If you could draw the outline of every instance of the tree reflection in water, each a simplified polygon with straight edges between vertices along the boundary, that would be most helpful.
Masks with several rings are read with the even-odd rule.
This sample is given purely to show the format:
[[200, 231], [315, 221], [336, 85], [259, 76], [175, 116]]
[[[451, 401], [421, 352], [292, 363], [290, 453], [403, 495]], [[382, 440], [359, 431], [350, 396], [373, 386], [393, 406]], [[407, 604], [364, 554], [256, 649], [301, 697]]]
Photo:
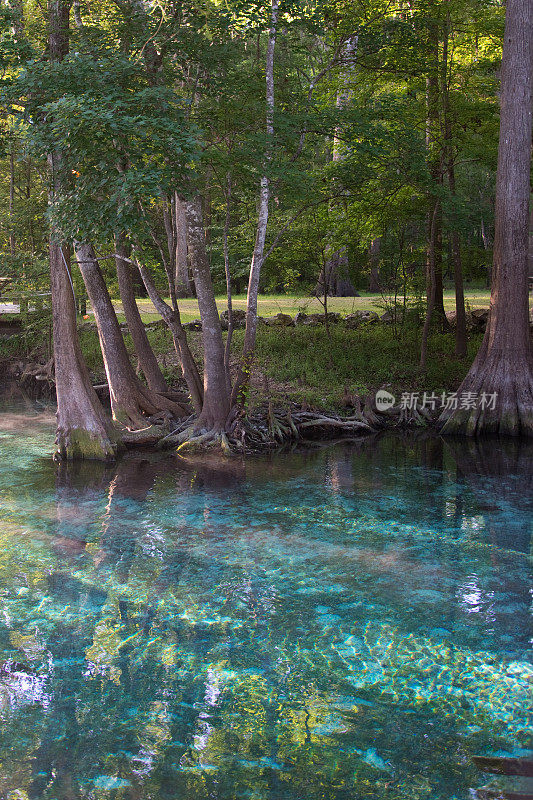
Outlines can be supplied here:
[[461, 798], [480, 780], [470, 761], [473, 753], [529, 745], [532, 680], [529, 618], [532, 446], [466, 445], [422, 436], [393, 437], [250, 461], [180, 460], [171, 455], [128, 456], [115, 467], [71, 466], [53, 476], [49, 467], [14, 457], [10, 473], [0, 474], [2, 489], [14, 480], [16, 491], [2, 491], [0, 569], [3, 603], [0, 729], [0, 796], [16, 798], [218, 798], [320, 799], [387, 798]]

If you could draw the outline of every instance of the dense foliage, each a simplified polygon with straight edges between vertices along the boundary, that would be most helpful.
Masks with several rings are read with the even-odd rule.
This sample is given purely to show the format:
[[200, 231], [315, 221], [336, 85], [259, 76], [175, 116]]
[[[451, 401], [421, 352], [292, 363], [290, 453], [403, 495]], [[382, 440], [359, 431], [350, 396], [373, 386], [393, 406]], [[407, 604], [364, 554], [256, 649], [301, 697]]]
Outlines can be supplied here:
[[[312, 291], [329, 252], [347, 248], [351, 280], [357, 289], [423, 291], [429, 215], [437, 196], [443, 211], [442, 254], [445, 279], [452, 279], [451, 234], [460, 231], [465, 279], [485, 283], [490, 267], [498, 116], [496, 86], [501, 55], [503, 10], [501, 2], [420, 0], [393, 4], [379, 0], [355, 2], [289, 3], [282, 5], [275, 66], [276, 100], [273, 157], [264, 165], [264, 53], [267, 37], [268, 9], [253, 3], [164, 2], [150, 7], [147, 21], [124, 3], [74, 4], [69, 58], [53, 67], [44, 59], [46, 20], [40, 6], [24, 1], [3, 12], [0, 53], [3, 69], [3, 142], [0, 239], [4, 273], [14, 271], [19, 281], [46, 288], [47, 188], [46, 156], [52, 146], [63, 149], [62, 168], [69, 178], [49, 211], [66, 237], [88, 233], [105, 248], [117, 227], [137, 230], [155, 267], [161, 261], [145, 220], [164, 236], [161, 201], [177, 188], [183, 192], [194, 183], [203, 195], [207, 242], [217, 290], [225, 289], [223, 249], [224, 220], [229, 203], [229, 254], [235, 288], [244, 289], [255, 234], [257, 185], [265, 167], [271, 180], [271, 214], [266, 249], [278, 241], [262, 269], [262, 291]], [[155, 43], [156, 77], [151, 81], [146, 58]], [[450, 190], [447, 167], [451, 158], [455, 168], [455, 189]], [[380, 241], [378, 256], [370, 257], [371, 243]], [[357, 41], [347, 56], [346, 41]]]

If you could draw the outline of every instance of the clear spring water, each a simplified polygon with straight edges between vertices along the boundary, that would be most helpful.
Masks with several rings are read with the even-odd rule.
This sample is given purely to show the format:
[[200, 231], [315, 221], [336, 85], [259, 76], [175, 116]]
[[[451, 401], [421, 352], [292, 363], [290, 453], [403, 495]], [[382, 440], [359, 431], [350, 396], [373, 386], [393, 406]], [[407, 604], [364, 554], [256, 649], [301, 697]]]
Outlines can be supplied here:
[[128, 457], [112, 469], [90, 464], [58, 472], [47, 457], [54, 437], [50, 417], [3, 413], [0, 424], [0, 797], [11, 800], [76, 798], [328, 800], [469, 798], [469, 790], [486, 782], [471, 762], [472, 755], [532, 748], [531, 544], [533, 497], [533, 445], [444, 445], [436, 439], [389, 436], [373, 441], [240, 462], [182, 461], [171, 455]]

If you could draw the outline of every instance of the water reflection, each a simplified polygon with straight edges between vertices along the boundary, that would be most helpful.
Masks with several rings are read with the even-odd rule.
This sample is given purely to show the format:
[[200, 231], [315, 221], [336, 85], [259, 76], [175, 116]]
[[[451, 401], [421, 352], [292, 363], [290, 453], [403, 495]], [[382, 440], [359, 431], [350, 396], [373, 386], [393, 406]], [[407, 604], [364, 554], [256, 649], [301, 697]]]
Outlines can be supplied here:
[[37, 798], [265, 798], [269, 800], [381, 798], [464, 798], [479, 780], [471, 754], [530, 746], [533, 672], [530, 636], [532, 446], [463, 445], [426, 436], [390, 436], [295, 454], [246, 461], [183, 460], [171, 455], [130, 455], [114, 467], [72, 465], [57, 472], [39, 456], [45, 435], [42, 425], [21, 437], [12, 421], [2, 443], [11, 460], [0, 469], [0, 590], [2, 594], [0, 690], [0, 797]]

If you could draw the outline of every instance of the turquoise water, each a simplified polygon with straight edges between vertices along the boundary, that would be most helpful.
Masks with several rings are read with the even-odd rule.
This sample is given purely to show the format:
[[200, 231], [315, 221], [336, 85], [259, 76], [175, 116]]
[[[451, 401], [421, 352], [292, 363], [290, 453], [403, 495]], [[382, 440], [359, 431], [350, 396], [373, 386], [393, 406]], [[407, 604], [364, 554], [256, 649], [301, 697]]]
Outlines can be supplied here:
[[472, 765], [472, 755], [531, 748], [533, 670], [531, 541], [533, 513], [533, 445], [444, 445], [438, 439], [395, 436], [248, 461], [180, 460], [171, 454], [130, 456], [111, 469], [89, 464], [59, 472], [43, 454], [51, 450], [54, 429], [48, 414], [25, 416], [3, 413], [0, 423], [0, 797], [16, 800], [27, 798], [127, 798], [133, 800], [265, 798], [269, 800], [465, 799], [488, 779]]

